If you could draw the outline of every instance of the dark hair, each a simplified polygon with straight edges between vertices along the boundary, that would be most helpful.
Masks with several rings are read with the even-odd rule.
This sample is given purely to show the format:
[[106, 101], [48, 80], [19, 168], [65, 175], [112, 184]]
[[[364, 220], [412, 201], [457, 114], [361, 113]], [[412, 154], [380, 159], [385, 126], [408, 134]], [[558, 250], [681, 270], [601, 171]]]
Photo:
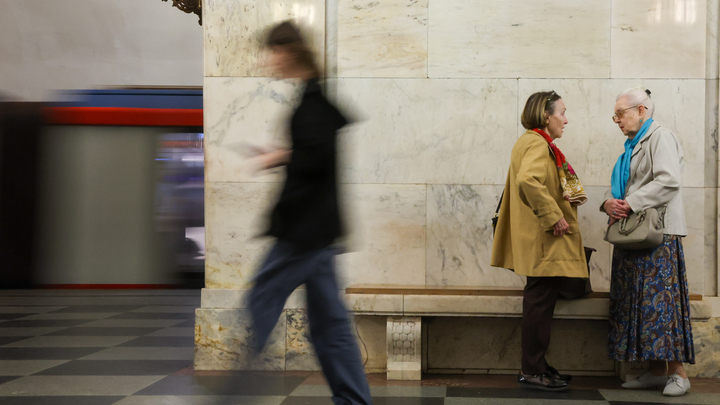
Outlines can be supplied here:
[[310, 70], [316, 77], [320, 77], [320, 71], [315, 62], [314, 55], [312, 51], [307, 47], [299, 29], [295, 24], [290, 21], [285, 21], [273, 27], [268, 34], [265, 41], [265, 45], [270, 48], [279, 47], [283, 48], [293, 55], [296, 63], [305, 68]]
[[548, 121], [545, 115], [546, 111], [550, 115], [554, 114], [554, 110], [557, 103], [561, 98], [555, 91], [550, 91], [546, 92], [537, 92], [531, 95], [527, 101], [521, 116], [521, 123], [525, 129], [543, 128], [547, 126]]

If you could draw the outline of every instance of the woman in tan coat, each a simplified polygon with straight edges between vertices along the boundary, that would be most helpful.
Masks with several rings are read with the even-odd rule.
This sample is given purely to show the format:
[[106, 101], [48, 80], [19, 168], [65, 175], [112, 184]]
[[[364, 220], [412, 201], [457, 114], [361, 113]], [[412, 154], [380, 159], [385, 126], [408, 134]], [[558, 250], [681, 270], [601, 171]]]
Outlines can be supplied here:
[[577, 207], [588, 200], [576, 175], [562, 153], [552, 142], [562, 136], [566, 122], [564, 102], [556, 92], [537, 92], [529, 97], [520, 120], [527, 130], [514, 145], [505, 190], [495, 234], [491, 262], [493, 266], [506, 268], [528, 277], [524, 292], [522, 333], [522, 368], [518, 380], [520, 387], [552, 391], [567, 390], [570, 376], [559, 374], [557, 370], [547, 364], [545, 354], [549, 345], [552, 317], [559, 293], [568, 277], [588, 277], [583, 244], [578, 225]]

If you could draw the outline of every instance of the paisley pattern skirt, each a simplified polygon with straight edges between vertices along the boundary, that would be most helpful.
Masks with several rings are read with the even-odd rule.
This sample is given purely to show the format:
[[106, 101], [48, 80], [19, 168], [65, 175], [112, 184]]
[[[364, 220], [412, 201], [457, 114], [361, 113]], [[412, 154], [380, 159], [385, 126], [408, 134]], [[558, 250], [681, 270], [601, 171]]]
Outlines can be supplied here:
[[618, 361], [638, 361], [653, 360], [680, 361], [695, 364], [695, 359], [689, 303], [689, 295], [683, 249], [680, 237], [672, 235], [665, 235], [663, 243], [655, 249], [639, 250], [626, 250], [614, 248], [611, 279], [608, 354], [611, 359]]

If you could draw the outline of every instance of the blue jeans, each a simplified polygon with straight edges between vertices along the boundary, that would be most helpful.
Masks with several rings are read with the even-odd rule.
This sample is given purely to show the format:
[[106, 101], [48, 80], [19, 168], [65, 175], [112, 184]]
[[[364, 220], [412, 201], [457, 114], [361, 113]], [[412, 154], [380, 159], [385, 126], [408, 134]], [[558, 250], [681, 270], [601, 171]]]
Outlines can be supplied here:
[[340, 297], [335, 275], [335, 257], [339, 251], [334, 246], [312, 251], [300, 251], [291, 243], [278, 241], [270, 251], [255, 278], [255, 285], [250, 293], [249, 308], [254, 323], [256, 338], [256, 351], [260, 351], [264, 346], [282, 311], [287, 298], [300, 285], [305, 284], [307, 292], [307, 310], [310, 327], [311, 339], [326, 378], [332, 391], [334, 405], [371, 405], [372, 401], [358, 346], [352, 333], [350, 319], [344, 304]]

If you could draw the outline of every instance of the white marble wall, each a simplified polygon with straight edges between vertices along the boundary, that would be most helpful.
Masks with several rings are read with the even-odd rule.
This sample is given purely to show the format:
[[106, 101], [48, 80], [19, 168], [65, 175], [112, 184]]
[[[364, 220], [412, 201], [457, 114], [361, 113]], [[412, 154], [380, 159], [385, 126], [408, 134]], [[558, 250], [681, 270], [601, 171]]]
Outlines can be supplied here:
[[338, 0], [338, 17], [337, 36], [339, 45], [338, 50], [338, 77], [427, 77], [428, 43], [428, 0], [381, 0], [377, 1], [363, 0]]
[[506, 78], [521, 77], [543, 78], [552, 77], [608, 77], [610, 70], [611, 5], [612, 1], [578, 0], [574, 1], [552, 0], [537, 1], [517, 0], [496, 1], [490, 0], [444, 0], [430, 2], [429, 12], [428, 51], [429, 77], [462, 77], [467, 78], [490, 77]]
[[260, 1], [246, 0], [203, 0], [203, 10], [205, 77], [268, 77], [264, 64], [263, 41], [268, 29], [272, 24], [291, 19], [303, 28], [307, 40], [316, 52], [318, 61], [323, 61], [325, 38], [325, 0]]
[[[554, 89], [565, 99], [569, 123], [564, 136], [558, 143], [578, 172], [592, 199], [580, 211], [586, 243], [598, 249], [593, 259], [597, 289], [608, 288], [610, 249], [602, 240], [604, 217], [595, 211], [604, 196], [614, 162], [621, 151], [624, 138], [610, 119], [616, 93], [639, 84], [651, 89], [656, 103], [656, 120], [677, 132], [685, 152], [685, 178], [688, 217], [698, 217], [686, 242], [693, 292], [717, 293], [715, 260], [712, 244], [715, 240], [715, 216], [716, 193], [704, 191], [717, 188], [717, 19], [718, 0], [700, 1], [643, 0], [629, 4], [618, 1], [541, 2], [511, 1], [330, 1], [326, 8], [336, 14], [325, 18], [326, 2], [311, 0], [258, 4], [242, 0], [206, 3], [206, 128], [208, 199], [208, 288], [245, 288], [268, 242], [252, 238], [263, 230], [261, 221], [282, 178], [281, 171], [254, 177], [252, 161], [241, 156], [243, 143], [287, 142], [286, 117], [297, 101], [298, 83], [266, 79], [258, 46], [267, 25], [289, 17], [302, 23], [322, 59], [326, 44], [334, 44], [323, 65], [337, 67], [338, 104], [354, 122], [341, 136], [341, 175], [350, 226], [349, 253], [339, 259], [343, 285], [359, 283], [503, 286], [520, 286], [524, 281], [508, 271], [488, 267], [492, 239], [488, 224], [506, 176], [510, 149], [523, 130], [517, 119], [527, 97], [534, 91]], [[677, 37], [689, 38], [682, 47], [670, 46]], [[632, 52], [637, 43], [643, 52]], [[671, 59], [684, 63], [663, 63]]]
[[[716, 297], [720, 280], [718, 273], [718, 20], [720, 0], [577, 0], [507, 0], [299, 0], [256, 4], [247, 0], [205, 0], [205, 104], [207, 188], [207, 287], [202, 304], [214, 302], [208, 309], [235, 308], [229, 292], [245, 289], [270, 242], [254, 237], [263, 230], [263, 219], [283, 178], [281, 171], [254, 177], [252, 162], [240, 156], [243, 143], [287, 142], [286, 117], [297, 101], [298, 83], [268, 79], [259, 45], [266, 26], [290, 17], [303, 25], [329, 80], [329, 95], [353, 121], [340, 137], [342, 197], [350, 232], [345, 242], [348, 252], [338, 258], [340, 285], [365, 284], [454, 285], [521, 288], [523, 280], [510, 271], [489, 267], [492, 238], [490, 220], [505, 182], [511, 147], [523, 130], [518, 119], [526, 99], [532, 92], [554, 89], [565, 99], [569, 123], [563, 138], [557, 142], [579, 174], [590, 200], [579, 212], [584, 243], [597, 249], [590, 266], [595, 291], [609, 290], [611, 246], [603, 241], [606, 217], [597, 210], [608, 189], [611, 171], [625, 140], [611, 120], [616, 94], [629, 87], [642, 84], [653, 92], [657, 120], [677, 133], [685, 153], [685, 204], [689, 233], [684, 242], [691, 291]], [[301, 331], [304, 319], [294, 306], [285, 313], [286, 347], [293, 346], [301, 354], [285, 356], [285, 368], [312, 367]], [[382, 324], [367, 322], [366, 331], [375, 348], [383, 349]], [[369, 356], [372, 367], [385, 367], [375, 357]]]

